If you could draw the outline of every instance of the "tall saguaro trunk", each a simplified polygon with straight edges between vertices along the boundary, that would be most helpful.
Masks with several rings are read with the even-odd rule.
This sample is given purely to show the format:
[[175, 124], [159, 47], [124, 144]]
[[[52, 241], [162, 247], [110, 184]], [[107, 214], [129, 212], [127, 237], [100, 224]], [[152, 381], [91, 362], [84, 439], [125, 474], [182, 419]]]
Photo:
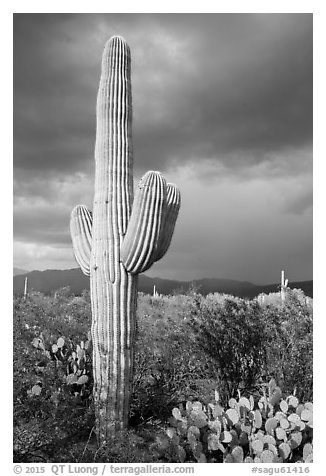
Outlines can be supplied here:
[[90, 277], [92, 313], [93, 369], [97, 436], [100, 444], [105, 444], [110, 436], [127, 425], [133, 370], [138, 275], [164, 256], [171, 241], [180, 205], [180, 193], [174, 184], [167, 184], [159, 172], [147, 172], [141, 180], [133, 200], [131, 114], [130, 49], [122, 37], [112, 37], [105, 46], [102, 61], [102, 69], [97, 101], [97, 123], [95, 153], [95, 192], [92, 214], [83, 204], [75, 207], [71, 215], [70, 227], [75, 256], [83, 272]]
[[101, 76], [97, 101], [97, 127], [95, 153], [96, 168], [95, 179], [95, 192], [93, 208], [93, 236], [90, 266], [91, 270], [90, 283], [93, 321], [92, 325], [93, 355], [94, 359], [95, 405], [97, 409], [97, 425], [101, 440], [105, 437], [108, 425], [113, 423], [118, 428], [126, 425], [128, 416], [131, 372], [135, 332], [135, 304], [137, 289], [137, 278], [126, 271], [120, 259], [120, 251], [130, 215], [133, 198], [133, 179], [132, 175], [130, 54], [128, 46], [120, 38], [116, 38], [107, 44], [103, 55]]

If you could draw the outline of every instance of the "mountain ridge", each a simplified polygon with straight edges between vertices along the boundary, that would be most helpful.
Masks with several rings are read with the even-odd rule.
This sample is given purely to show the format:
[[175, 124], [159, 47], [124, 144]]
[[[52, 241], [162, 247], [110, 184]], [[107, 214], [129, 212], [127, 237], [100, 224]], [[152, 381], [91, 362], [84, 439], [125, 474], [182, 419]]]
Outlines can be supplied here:
[[15, 276], [29, 273], [30, 271], [22, 269], [17, 267], [13, 267], [13, 275]]
[[[210, 293], [217, 292], [242, 297], [252, 298], [261, 293], [277, 292], [279, 289], [279, 283], [263, 285], [259, 285], [246, 281], [217, 278], [205, 278], [188, 281], [181, 281], [156, 277], [152, 278], [145, 275], [139, 275], [139, 291], [152, 295], [154, 286], [159, 294], [170, 294], [174, 292], [179, 293], [187, 291], [192, 286], [196, 288], [201, 294], [206, 295]], [[28, 289], [41, 292], [45, 294], [50, 294], [62, 287], [69, 286], [75, 295], [80, 295], [84, 289], [89, 289], [89, 278], [84, 275], [79, 268], [74, 268], [65, 270], [57, 270], [31, 271], [24, 274], [16, 274], [13, 278], [13, 288], [14, 294], [22, 294], [24, 287], [25, 277], [28, 277]], [[313, 280], [289, 282], [289, 287], [302, 289], [307, 296], [313, 297]]]

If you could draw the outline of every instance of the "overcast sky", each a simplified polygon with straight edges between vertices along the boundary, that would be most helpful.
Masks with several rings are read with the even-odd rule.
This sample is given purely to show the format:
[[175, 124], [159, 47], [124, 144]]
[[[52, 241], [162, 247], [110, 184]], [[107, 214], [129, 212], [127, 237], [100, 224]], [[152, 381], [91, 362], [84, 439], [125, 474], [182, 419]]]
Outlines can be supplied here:
[[134, 170], [136, 181], [149, 169], [163, 172], [167, 180], [178, 184], [182, 195], [182, 205], [171, 246], [165, 257], [145, 274], [161, 277], [188, 280], [205, 277], [238, 279], [261, 283], [277, 282], [283, 268], [290, 281], [312, 279], [312, 14], [14, 14], [14, 265], [24, 269], [60, 269], [77, 267], [73, 254], [69, 230], [70, 213], [75, 204], [83, 203], [92, 208], [94, 172], [95, 108], [102, 50], [108, 38], [116, 34], [124, 36], [131, 49], [132, 63]]

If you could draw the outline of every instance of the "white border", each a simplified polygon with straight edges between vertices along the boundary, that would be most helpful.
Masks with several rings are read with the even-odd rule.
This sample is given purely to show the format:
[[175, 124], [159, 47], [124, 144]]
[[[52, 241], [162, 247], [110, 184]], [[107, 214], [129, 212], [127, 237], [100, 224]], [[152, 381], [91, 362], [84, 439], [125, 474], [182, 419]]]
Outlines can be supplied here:
[[[117, 3], [98, 1], [87, 2], [67, 1], [46, 2], [45, 1], [13, 1], [1, 7], [1, 70], [2, 140], [6, 142], [2, 152], [2, 163], [6, 173], [2, 180], [1, 192], [2, 214], [2, 234], [1, 241], [4, 270], [2, 274], [2, 321], [6, 331], [5, 344], [1, 345], [2, 357], [2, 378], [1, 407], [4, 411], [6, 419], [2, 421], [2, 447], [5, 467], [3, 474], [12, 474], [12, 363], [12, 238], [12, 113], [12, 76], [12, 13], [119, 13], [123, 12], [136, 13], [185, 13], [222, 12], [300, 13], [307, 12], [314, 13], [314, 298], [315, 303], [314, 316], [314, 372], [315, 388], [314, 403], [316, 415], [320, 414], [321, 425], [315, 429], [314, 451], [315, 459], [310, 472], [316, 474], [322, 474], [321, 464], [323, 439], [321, 431], [323, 423], [323, 409], [321, 405], [324, 395], [325, 363], [324, 344], [322, 339], [325, 334], [325, 313], [322, 300], [325, 284], [320, 278], [324, 273], [326, 236], [324, 224], [325, 220], [325, 197], [323, 193], [325, 177], [325, 94], [326, 81], [325, 72], [325, 32], [326, 28], [324, 4], [320, 1], [275, 1], [271, 2], [245, 1], [213, 2], [209, 1], [187, 2], [166, 1], [161, 4], [157, 2], [131, 2]], [[250, 464], [247, 469], [226, 465], [217, 468], [222, 474], [250, 474]], [[217, 467], [210, 465], [197, 465], [195, 474], [202, 472], [216, 474]]]

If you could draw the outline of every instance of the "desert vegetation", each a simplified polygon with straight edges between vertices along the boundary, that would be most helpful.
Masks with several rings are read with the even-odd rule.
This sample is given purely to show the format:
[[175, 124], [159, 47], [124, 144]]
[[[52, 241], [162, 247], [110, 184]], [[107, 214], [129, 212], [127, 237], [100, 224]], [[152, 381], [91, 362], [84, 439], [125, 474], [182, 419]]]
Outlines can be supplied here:
[[91, 320], [91, 306], [89, 293], [85, 291], [81, 296], [73, 296], [68, 288], [63, 288], [48, 296], [33, 292], [25, 299], [21, 296], [14, 297], [14, 462], [237, 462], [312, 462], [313, 425], [312, 420], [312, 301], [299, 290], [287, 290], [284, 302], [277, 293], [259, 299], [248, 300], [215, 293], [204, 297], [195, 290], [168, 296], [152, 296], [139, 293], [138, 298], [135, 362], [128, 426], [116, 434], [109, 445], [99, 445], [95, 435], [95, 413], [93, 391]]

